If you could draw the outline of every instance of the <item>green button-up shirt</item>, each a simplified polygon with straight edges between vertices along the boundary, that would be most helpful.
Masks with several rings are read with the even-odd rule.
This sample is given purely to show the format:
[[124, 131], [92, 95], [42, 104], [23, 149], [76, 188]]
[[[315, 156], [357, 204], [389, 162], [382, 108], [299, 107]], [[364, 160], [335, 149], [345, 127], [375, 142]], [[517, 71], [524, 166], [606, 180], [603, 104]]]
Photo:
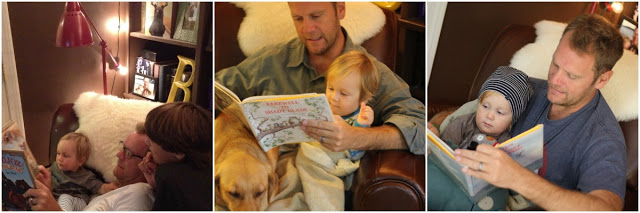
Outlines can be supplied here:
[[[226, 68], [215, 73], [215, 80], [231, 90], [242, 100], [252, 96], [297, 94], [304, 93], [324, 93], [326, 86], [324, 74], [318, 75], [316, 71], [311, 65], [303, 43], [297, 37], [288, 42], [264, 48], [246, 59], [236, 66]], [[369, 103], [375, 114], [372, 126], [378, 126], [384, 124], [393, 125], [400, 129], [411, 152], [415, 154], [425, 154], [425, 105], [411, 96], [408, 85], [384, 64], [376, 60], [375, 63], [378, 70], [381, 74], [381, 81], [377, 92]], [[343, 27], [342, 30], [346, 40], [342, 53], [355, 50], [367, 53], [363, 47], [353, 44]]]

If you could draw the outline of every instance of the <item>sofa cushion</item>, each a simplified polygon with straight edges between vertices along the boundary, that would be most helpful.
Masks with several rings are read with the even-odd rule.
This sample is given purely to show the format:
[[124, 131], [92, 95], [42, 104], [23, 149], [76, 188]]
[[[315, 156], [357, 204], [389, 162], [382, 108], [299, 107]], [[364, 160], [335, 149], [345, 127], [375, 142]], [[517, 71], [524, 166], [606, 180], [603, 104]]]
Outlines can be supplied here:
[[[608, 83], [601, 91], [607, 102], [612, 110], [618, 121], [629, 121], [637, 118], [638, 100], [638, 56], [629, 51], [625, 50], [622, 57], [613, 68], [614, 74]], [[535, 42], [527, 45], [514, 54], [510, 66], [520, 69], [531, 77], [543, 79], [547, 79], [548, 71], [552, 56], [567, 24], [544, 20], [535, 24], [536, 32], [537, 36]]]
[[[238, 31], [238, 39], [240, 47], [245, 55], [249, 56], [266, 46], [274, 45], [291, 39], [297, 36], [290, 13], [288, 6], [286, 2], [235, 2], [236, 6], [244, 9], [246, 15]], [[366, 40], [374, 36], [381, 30], [385, 23], [385, 16], [381, 9], [372, 3], [368, 2], [346, 2], [345, 18], [341, 20], [341, 24], [346, 30], [354, 43], [359, 45]]]
[[112, 172], [117, 163], [116, 155], [122, 148], [119, 141], [124, 141], [129, 134], [135, 131], [135, 127], [138, 122], [144, 122], [147, 114], [150, 110], [162, 104], [160, 103], [141, 100], [121, 99], [115, 96], [107, 95], [101, 95], [94, 92], [86, 92], [81, 94], [74, 104], [74, 110], [78, 118], [79, 127], [76, 131], [87, 136], [91, 144], [91, 153], [86, 163], [87, 166], [94, 168], [99, 172], [103, 174], [106, 181], [111, 182], [117, 180]]

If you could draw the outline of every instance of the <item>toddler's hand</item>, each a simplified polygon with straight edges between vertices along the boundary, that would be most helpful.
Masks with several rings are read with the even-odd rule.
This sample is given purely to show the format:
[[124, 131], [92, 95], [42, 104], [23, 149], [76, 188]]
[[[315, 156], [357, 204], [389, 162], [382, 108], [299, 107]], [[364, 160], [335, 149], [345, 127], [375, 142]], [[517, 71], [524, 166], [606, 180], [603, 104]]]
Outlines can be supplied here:
[[112, 183], [106, 183], [101, 186], [98, 192], [99, 194], [103, 194], [118, 188], [121, 186], [119, 184], [115, 182], [110, 182]]
[[143, 173], [148, 184], [155, 188], [155, 173], [157, 166], [157, 164], [153, 161], [153, 157], [151, 152], [148, 152], [146, 156], [143, 159], [138, 165], [138, 166]]
[[368, 106], [367, 106], [365, 102], [361, 102], [361, 107], [360, 112], [357, 118], [357, 122], [362, 125], [371, 126], [372, 122], [373, 124], [374, 116], [374, 112], [372, 108]]

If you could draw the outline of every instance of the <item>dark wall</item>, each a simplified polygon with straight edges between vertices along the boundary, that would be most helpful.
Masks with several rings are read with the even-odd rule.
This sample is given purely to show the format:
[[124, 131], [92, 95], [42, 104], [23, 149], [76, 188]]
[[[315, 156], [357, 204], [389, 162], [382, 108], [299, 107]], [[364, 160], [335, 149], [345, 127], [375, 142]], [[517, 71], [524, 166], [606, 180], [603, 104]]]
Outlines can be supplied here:
[[[475, 73], [484, 57], [494, 38], [506, 25], [513, 24], [533, 25], [541, 20], [549, 20], [567, 23], [579, 14], [588, 13], [591, 8], [592, 2], [572, 2], [570, 3], [448, 3], [439, 40], [427, 89], [429, 103], [460, 105], [466, 102], [467, 98], [474, 76], [468, 73]], [[604, 16], [617, 24], [620, 15], [608, 11]], [[635, 5], [628, 5], [632, 3], [625, 3], [625, 11], [630, 8], [635, 9]], [[597, 8], [596, 13], [601, 15], [602, 9]], [[436, 93], [441, 94], [448, 94], [434, 97]]]
[[[8, 3], [8, 8], [12, 33], [24, 120], [25, 132], [29, 146], [40, 164], [48, 165], [49, 135], [53, 114], [58, 106], [64, 103], [73, 103], [81, 93], [88, 91], [103, 93], [101, 55], [101, 49], [98, 43], [98, 39], [94, 31], [94, 45], [74, 48], [61, 48], [55, 46], [56, 33], [59, 20], [64, 10], [65, 2], [39, 3]], [[127, 65], [128, 54], [128, 32], [126, 27], [122, 28], [119, 34], [108, 31], [107, 26], [108, 19], [118, 16], [118, 3], [91, 2], [82, 4], [87, 14], [115, 56], [119, 52], [120, 63]], [[113, 70], [107, 70], [107, 81], [108, 91], [111, 91], [114, 73], [116, 77], [112, 95], [121, 96], [125, 90], [127, 79]], [[128, 18], [128, 3], [120, 3], [120, 14], [121, 22], [125, 22]]]

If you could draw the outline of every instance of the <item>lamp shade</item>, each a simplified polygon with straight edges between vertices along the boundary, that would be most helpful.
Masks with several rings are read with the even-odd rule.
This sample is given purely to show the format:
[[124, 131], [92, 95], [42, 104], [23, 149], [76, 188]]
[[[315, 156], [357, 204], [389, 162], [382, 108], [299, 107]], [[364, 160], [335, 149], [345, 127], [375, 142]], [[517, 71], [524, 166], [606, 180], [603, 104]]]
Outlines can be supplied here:
[[80, 3], [76, 2], [67, 2], [65, 6], [65, 10], [60, 19], [57, 31], [56, 40], [56, 45], [60, 47], [77, 47], [82, 46], [89, 45], [93, 44], [93, 39], [89, 24], [83, 12], [82, 12]]

